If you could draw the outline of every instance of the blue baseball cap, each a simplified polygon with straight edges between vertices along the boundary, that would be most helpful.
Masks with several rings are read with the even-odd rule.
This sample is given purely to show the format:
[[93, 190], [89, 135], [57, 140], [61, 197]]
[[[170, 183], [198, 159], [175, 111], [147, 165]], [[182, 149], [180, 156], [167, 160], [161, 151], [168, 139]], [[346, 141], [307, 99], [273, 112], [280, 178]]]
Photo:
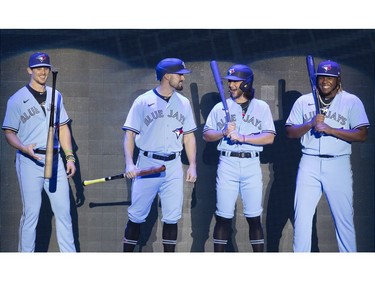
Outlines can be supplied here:
[[161, 80], [164, 75], [167, 74], [186, 74], [191, 73], [191, 71], [187, 69], [186, 70], [185, 64], [183, 61], [177, 58], [165, 58], [158, 63], [156, 67], [156, 76], [157, 80]]
[[246, 81], [252, 77], [253, 77], [253, 72], [248, 66], [240, 64], [230, 66], [227, 72], [227, 76], [223, 77], [226, 79], [236, 81]]
[[316, 76], [324, 76], [339, 77], [341, 74], [341, 69], [339, 64], [333, 61], [327, 60], [329, 61], [324, 61], [319, 64], [317, 69]]
[[39, 52], [32, 54], [29, 59], [29, 66], [30, 68], [43, 67], [51, 67], [50, 60], [48, 54], [42, 52]]

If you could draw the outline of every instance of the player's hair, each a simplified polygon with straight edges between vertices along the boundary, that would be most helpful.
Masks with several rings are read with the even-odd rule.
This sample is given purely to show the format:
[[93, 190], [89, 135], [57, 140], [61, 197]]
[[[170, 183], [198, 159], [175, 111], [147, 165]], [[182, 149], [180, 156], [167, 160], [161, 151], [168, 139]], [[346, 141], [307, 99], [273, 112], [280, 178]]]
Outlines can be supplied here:
[[244, 94], [243, 94], [245, 98], [248, 98], [246, 99], [250, 100], [254, 98], [255, 90], [256, 89], [252, 88], [249, 90], [244, 92]]
[[338, 92], [344, 91], [343, 90], [341, 78], [341, 76], [339, 76], [338, 79]]

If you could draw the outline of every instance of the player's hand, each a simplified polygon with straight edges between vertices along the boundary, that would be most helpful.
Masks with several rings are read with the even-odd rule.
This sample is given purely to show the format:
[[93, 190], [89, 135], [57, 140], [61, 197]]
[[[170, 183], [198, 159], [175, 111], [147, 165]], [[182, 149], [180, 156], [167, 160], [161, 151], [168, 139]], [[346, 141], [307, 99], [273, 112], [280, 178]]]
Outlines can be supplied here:
[[322, 114], [317, 114], [317, 116], [316, 114], [312, 120], [311, 119], [312, 125], [312, 127], [315, 127], [317, 124], [322, 123], [324, 122], [325, 118], [326, 117]]
[[28, 154], [29, 155], [33, 158], [37, 160], [41, 160], [43, 158], [35, 154], [34, 149], [36, 145], [36, 143], [32, 143], [34, 144], [25, 145], [21, 151], [24, 153]]
[[73, 177], [76, 171], [76, 167], [74, 162], [72, 161], [67, 161], [67, 165], [66, 165], [67, 167], [66, 168], [67, 178], [69, 178]]
[[227, 124], [227, 129], [228, 133], [232, 132], [232, 131], [236, 130], [236, 123], [234, 122], [230, 122], [228, 123]]
[[315, 127], [314, 126], [315, 131], [329, 135], [330, 134], [330, 130], [332, 129], [330, 126], [323, 122], [319, 122], [321, 123], [317, 123]]
[[230, 138], [231, 141], [234, 142], [242, 142], [243, 140], [243, 135], [239, 133], [239, 132], [235, 130], [235, 131], [230, 132], [227, 137]]
[[132, 164], [131, 165], [127, 165], [125, 170], [125, 174], [126, 178], [131, 179], [135, 178], [136, 176], [137, 178], [137, 173], [139, 170], [136, 165]]
[[228, 122], [225, 126], [222, 131], [223, 135], [228, 137], [228, 136], [230, 133], [231, 132], [235, 130], [236, 130], [236, 123], [234, 122]]
[[196, 182], [197, 176], [196, 167], [191, 165], [190, 165], [188, 169], [187, 168], [186, 180], [187, 182], [191, 182], [192, 183]]

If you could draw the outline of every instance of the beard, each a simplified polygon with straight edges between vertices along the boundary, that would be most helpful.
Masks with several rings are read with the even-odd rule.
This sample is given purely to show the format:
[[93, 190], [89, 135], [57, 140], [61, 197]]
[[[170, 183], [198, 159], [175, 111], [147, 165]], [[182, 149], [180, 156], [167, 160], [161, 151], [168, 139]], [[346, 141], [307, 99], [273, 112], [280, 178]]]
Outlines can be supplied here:
[[233, 100], [240, 98], [242, 95], [243, 97], [244, 92], [240, 89], [237, 89], [234, 95], [230, 90], [229, 93], [230, 95]]
[[178, 85], [174, 88], [178, 91], [182, 91], [183, 90], [183, 86], [182, 85]]
[[179, 91], [183, 90], [183, 86], [182, 83], [178, 82], [179, 83], [174, 83], [170, 81], [169, 85], [176, 90]]

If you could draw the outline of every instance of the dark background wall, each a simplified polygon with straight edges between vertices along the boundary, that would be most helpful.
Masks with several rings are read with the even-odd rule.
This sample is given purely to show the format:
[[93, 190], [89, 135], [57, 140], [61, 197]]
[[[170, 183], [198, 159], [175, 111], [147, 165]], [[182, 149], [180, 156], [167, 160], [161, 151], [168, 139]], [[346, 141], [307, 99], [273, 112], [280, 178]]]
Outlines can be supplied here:
[[[201, 137], [202, 128], [209, 111], [219, 98], [209, 65], [210, 60], [217, 60], [223, 74], [230, 65], [237, 63], [248, 64], [254, 70], [256, 95], [270, 104], [278, 135], [274, 144], [266, 147], [261, 157], [264, 180], [264, 212], [262, 218], [266, 236], [267, 251], [291, 252], [293, 235], [292, 223], [294, 183], [299, 157], [299, 142], [285, 139], [284, 124], [292, 104], [297, 96], [310, 92], [305, 63], [305, 55], [313, 54], [317, 62], [328, 59], [339, 61], [343, 70], [342, 78], [344, 89], [359, 96], [364, 103], [371, 124], [374, 124], [374, 64], [375, 30], [325, 29], [166, 29], [45, 29], [1, 29], [0, 34], [0, 115], [3, 120], [7, 100], [15, 91], [30, 81], [26, 69], [29, 55], [37, 50], [49, 52], [53, 64], [58, 70], [57, 87], [63, 94], [66, 107], [70, 117], [79, 171], [71, 182], [72, 196], [72, 209], [77, 247], [81, 252], [120, 252], [129, 201], [130, 182], [122, 180], [82, 187], [82, 180], [107, 176], [124, 172], [124, 163], [122, 145], [123, 133], [121, 129], [133, 100], [140, 94], [157, 85], [154, 72], [155, 65], [164, 57], [180, 57], [193, 72], [186, 77], [183, 93], [191, 101], [199, 129], [196, 133], [198, 144], [198, 181], [194, 186], [186, 183], [183, 217], [179, 223], [178, 252], [213, 252], [212, 235], [214, 221], [215, 199], [216, 149], [213, 144], [206, 144]], [[353, 144], [354, 202], [358, 249], [362, 252], [374, 252], [374, 133], [372, 128], [366, 143]], [[22, 206], [14, 166], [14, 150], [6, 143], [3, 134], [0, 139], [0, 252], [17, 252], [18, 226]], [[314, 250], [324, 252], [337, 252], [337, 245], [328, 204], [323, 197], [318, 206]], [[143, 229], [142, 241], [137, 250], [144, 252], [161, 252], [161, 226], [158, 214], [159, 207], [157, 200]], [[58, 251], [52, 215], [46, 199], [38, 229], [38, 251]], [[247, 224], [242, 214], [242, 206], [239, 200], [229, 251], [251, 252], [247, 235]]]

